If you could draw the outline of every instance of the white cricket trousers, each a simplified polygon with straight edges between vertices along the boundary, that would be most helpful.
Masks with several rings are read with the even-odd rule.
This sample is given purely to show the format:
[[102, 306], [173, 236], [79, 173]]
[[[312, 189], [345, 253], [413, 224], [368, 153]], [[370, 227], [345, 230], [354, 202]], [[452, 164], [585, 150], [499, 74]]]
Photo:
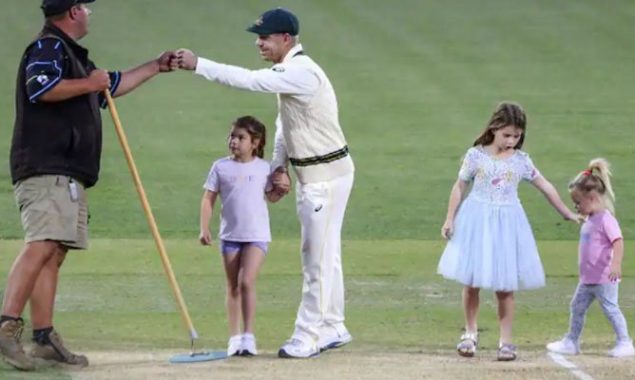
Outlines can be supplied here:
[[303, 283], [301, 303], [297, 315], [293, 337], [305, 341], [309, 338], [318, 341], [321, 327], [331, 326], [339, 330], [344, 321], [344, 288], [341, 255], [341, 231], [348, 200], [353, 186], [354, 173], [328, 181], [296, 185], [297, 212], [301, 224]]

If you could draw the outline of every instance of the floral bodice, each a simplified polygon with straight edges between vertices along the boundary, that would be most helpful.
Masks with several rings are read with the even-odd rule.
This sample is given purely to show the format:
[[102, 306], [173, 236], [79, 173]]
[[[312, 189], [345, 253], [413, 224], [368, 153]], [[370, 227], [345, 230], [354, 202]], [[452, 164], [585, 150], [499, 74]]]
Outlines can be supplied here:
[[502, 159], [493, 157], [480, 145], [469, 149], [464, 158], [459, 174], [460, 179], [467, 182], [474, 182], [470, 195], [478, 200], [494, 204], [511, 204], [519, 201], [517, 190], [521, 180], [532, 181], [540, 175], [527, 153], [517, 150], [510, 156]]

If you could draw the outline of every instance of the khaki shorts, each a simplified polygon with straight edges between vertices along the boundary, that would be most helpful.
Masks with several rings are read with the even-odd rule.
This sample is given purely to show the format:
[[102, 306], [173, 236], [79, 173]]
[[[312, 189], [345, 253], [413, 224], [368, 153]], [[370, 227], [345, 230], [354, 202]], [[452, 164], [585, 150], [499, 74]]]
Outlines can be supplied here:
[[71, 249], [86, 249], [88, 245], [88, 208], [85, 188], [82, 184], [69, 177], [60, 175], [44, 175], [27, 178], [14, 184], [14, 195], [21, 214], [21, 219], [25, 235], [25, 242], [49, 240], [56, 241]]

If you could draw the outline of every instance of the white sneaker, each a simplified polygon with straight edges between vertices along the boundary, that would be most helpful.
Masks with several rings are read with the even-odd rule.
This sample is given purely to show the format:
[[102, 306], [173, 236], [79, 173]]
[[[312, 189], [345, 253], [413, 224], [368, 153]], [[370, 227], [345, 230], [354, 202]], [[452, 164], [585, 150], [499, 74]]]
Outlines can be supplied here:
[[228, 342], [227, 355], [228, 356], [233, 356], [240, 355], [240, 354], [242, 350], [242, 335], [233, 335], [235, 336], [231, 336]]
[[283, 344], [279, 350], [278, 355], [281, 358], [309, 358], [315, 356], [319, 354], [319, 350], [314, 341], [309, 342], [305, 342], [296, 338], [292, 338]]
[[343, 331], [338, 331], [335, 327], [328, 326], [328, 327], [321, 329], [320, 336], [318, 342], [318, 346], [321, 352], [331, 349], [339, 348], [352, 341], [352, 336], [344, 326]]
[[635, 356], [635, 348], [633, 345], [632, 341], [626, 341], [622, 342], [618, 342], [615, 347], [608, 352], [609, 356], [618, 358], [625, 357], [630, 357]]
[[552, 352], [567, 355], [576, 355], [580, 353], [579, 346], [571, 340], [565, 337], [561, 340], [549, 343], [546, 346], [547, 349]]
[[241, 356], [253, 356], [257, 355], [256, 340], [254, 335], [250, 333], [247, 333], [242, 335], [242, 349], [240, 353]]

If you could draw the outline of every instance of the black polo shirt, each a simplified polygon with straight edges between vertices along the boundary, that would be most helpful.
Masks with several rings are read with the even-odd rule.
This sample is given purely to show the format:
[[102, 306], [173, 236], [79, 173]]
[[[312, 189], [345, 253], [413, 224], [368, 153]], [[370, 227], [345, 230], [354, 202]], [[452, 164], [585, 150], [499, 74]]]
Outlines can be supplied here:
[[[105, 107], [105, 100], [103, 94], [91, 93], [56, 102], [41, 101], [42, 95], [51, 90], [63, 80], [86, 78], [96, 67], [88, 57], [88, 50], [83, 47], [55, 26], [47, 23], [38, 37], [26, 48], [21, 60], [16, 83], [16, 116], [11, 149], [10, 166], [13, 183], [33, 176], [49, 174], [70, 176], [82, 182], [87, 187], [93, 186], [98, 179], [102, 146], [102, 137], [100, 107]], [[111, 72], [111, 92], [115, 93], [121, 79], [121, 72]]]

